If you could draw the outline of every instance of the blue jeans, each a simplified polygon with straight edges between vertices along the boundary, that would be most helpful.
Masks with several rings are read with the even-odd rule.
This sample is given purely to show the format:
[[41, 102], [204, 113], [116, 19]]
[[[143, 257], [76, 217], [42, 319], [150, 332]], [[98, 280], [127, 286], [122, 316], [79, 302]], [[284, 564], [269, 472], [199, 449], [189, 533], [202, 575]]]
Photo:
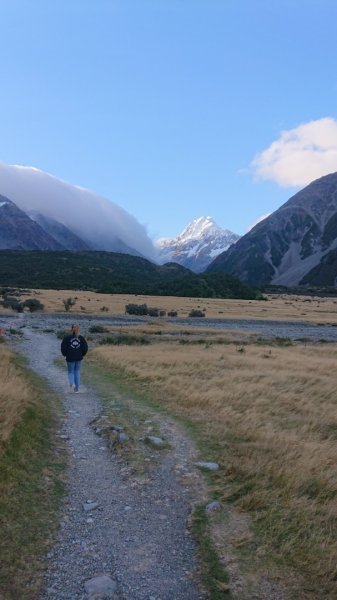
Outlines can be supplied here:
[[80, 380], [80, 373], [81, 361], [75, 361], [71, 362], [67, 361], [69, 385], [74, 385], [76, 392], [79, 388]]

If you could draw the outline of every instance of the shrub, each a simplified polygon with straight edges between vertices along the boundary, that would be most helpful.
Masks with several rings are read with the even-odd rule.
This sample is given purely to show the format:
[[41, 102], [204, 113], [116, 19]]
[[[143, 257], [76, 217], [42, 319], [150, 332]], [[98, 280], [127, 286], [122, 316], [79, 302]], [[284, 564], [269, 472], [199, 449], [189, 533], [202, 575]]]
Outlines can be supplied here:
[[178, 312], [174, 310], [169, 311], [167, 314], [169, 317], [176, 317], [178, 316]]
[[102, 306], [100, 310], [103, 312], [108, 312], [109, 310], [110, 309], [106, 306]]
[[56, 334], [58, 339], [63, 339], [65, 336], [70, 334], [70, 331], [63, 330], [59, 330]]
[[125, 307], [125, 313], [130, 314], [139, 315], [143, 316], [148, 315], [153, 317], [166, 316], [166, 311], [155, 307], [148, 307], [147, 304], [127, 304]]
[[71, 297], [70, 297], [66, 299], [63, 299], [63, 303], [66, 311], [68, 312], [76, 303], [76, 299]]
[[132, 304], [127, 304], [125, 307], [125, 313], [129, 314], [140, 315], [147, 315], [148, 313], [148, 308], [146, 304], [140, 304], [142, 305], [136, 304], [134, 304], [130, 303]]
[[43, 310], [44, 308], [44, 306], [38, 299], [34, 298], [28, 298], [30, 299], [26, 299], [23, 303], [23, 307], [26, 308], [28, 308], [30, 312], [34, 312], [36, 311]]
[[188, 316], [191, 317], [205, 317], [205, 313], [203, 311], [196, 309], [192, 309], [189, 314]]
[[144, 345], [151, 343], [148, 338], [144, 336], [133, 336], [125, 334], [121, 334], [117, 336], [108, 336], [104, 338], [100, 341], [100, 344], [105, 345]]
[[104, 327], [100, 325], [94, 325], [90, 327], [89, 330], [90, 333], [106, 333], [108, 330]]
[[5, 295], [2, 304], [4, 307], [5, 308], [10, 308], [14, 310], [17, 310], [18, 306], [20, 303], [17, 297], [13, 296]]

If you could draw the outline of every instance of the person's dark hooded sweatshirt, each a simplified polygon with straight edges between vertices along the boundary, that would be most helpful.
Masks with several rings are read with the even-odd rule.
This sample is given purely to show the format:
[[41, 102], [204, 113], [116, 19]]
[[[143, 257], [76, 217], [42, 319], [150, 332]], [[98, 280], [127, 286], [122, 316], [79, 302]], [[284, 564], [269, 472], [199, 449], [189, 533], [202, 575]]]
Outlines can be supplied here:
[[63, 339], [61, 345], [61, 354], [65, 357], [67, 362], [74, 362], [81, 361], [86, 354], [88, 350], [88, 346], [85, 339], [82, 335], [77, 336], [70, 334]]

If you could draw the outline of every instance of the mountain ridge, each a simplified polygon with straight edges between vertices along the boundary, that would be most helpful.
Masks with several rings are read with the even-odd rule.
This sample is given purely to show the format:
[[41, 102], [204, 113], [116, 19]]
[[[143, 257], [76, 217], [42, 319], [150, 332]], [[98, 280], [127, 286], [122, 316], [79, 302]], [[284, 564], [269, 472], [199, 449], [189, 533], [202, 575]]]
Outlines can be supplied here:
[[27, 250], [38, 250], [43, 251], [52, 250], [57, 251], [65, 248], [37, 223], [30, 218], [26, 213], [17, 207], [15, 203], [5, 196], [0, 195], [0, 249]]
[[[217, 271], [229, 273], [252, 285], [262, 286], [268, 284], [292, 287], [313, 282], [307, 275], [315, 269], [315, 278], [324, 263], [326, 271], [326, 256], [337, 248], [337, 173], [332, 173], [316, 180], [298, 192], [272, 214], [259, 223], [249, 232], [238, 241], [236, 245], [220, 255], [207, 268], [208, 272]], [[334, 277], [334, 285], [336, 285], [337, 272]]]

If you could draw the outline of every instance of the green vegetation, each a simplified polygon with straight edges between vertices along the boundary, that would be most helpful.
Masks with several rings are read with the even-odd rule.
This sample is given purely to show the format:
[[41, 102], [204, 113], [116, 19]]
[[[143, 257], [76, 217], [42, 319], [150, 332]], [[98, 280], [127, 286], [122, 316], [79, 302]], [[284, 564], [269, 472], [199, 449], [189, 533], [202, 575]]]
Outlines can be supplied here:
[[66, 289], [91, 290], [103, 293], [115, 293], [218, 298], [262, 299], [261, 293], [245, 284], [241, 283], [237, 278], [224, 273], [203, 273], [198, 275], [175, 263], [158, 266], [143, 258], [124, 254], [104, 252], [38, 252], [1, 250], [0, 255], [0, 285], [49, 289]]
[[15, 311], [21, 313], [22, 313], [26, 307], [30, 312], [35, 312], [44, 309], [44, 305], [36, 298], [29, 298], [22, 302], [18, 298], [24, 293], [19, 290], [10, 290], [6, 289], [1, 290], [0, 293], [3, 299], [0, 301], [0, 305], [1, 305], [5, 308], [10, 308]]
[[146, 303], [140, 305], [138, 304], [130, 303], [125, 306], [125, 314], [142, 315], [146, 315], [154, 317], [162, 317], [166, 316], [166, 311], [155, 307], [148, 307]]
[[102, 345], [145, 345], [150, 343], [149, 337], [143, 336], [136, 336], [125, 334], [121, 334], [114, 336], [108, 336], [102, 339], [99, 343]]
[[107, 333], [108, 331], [106, 328], [106, 327], [99, 325], [94, 325], [89, 327], [89, 332], [92, 333]]
[[19, 375], [29, 388], [31, 397], [19, 421], [13, 428], [0, 456], [0, 581], [1, 599], [6, 600], [35, 600], [39, 595], [41, 574], [43, 570], [42, 557], [47, 551], [51, 535], [56, 525], [56, 515], [63, 492], [63, 481], [64, 455], [62, 450], [55, 451], [54, 431], [58, 420], [55, 409], [55, 400], [49, 391], [45, 395], [45, 387], [37, 377], [27, 372], [21, 362], [16, 362]]
[[76, 303], [77, 300], [74, 298], [70, 297], [66, 299], [63, 299], [63, 303], [66, 311], [68, 312]]
[[205, 312], [202, 311], [198, 309], [192, 309], [189, 313], [188, 317], [195, 318], [205, 317]]
[[211, 534], [209, 521], [206, 514], [204, 506], [198, 506], [195, 510], [192, 517], [192, 532], [198, 541], [199, 553], [201, 560], [201, 574], [203, 581], [211, 595], [211, 600], [220, 600], [224, 598], [230, 598], [230, 591], [229, 578], [225, 569], [222, 565], [215, 549]]

